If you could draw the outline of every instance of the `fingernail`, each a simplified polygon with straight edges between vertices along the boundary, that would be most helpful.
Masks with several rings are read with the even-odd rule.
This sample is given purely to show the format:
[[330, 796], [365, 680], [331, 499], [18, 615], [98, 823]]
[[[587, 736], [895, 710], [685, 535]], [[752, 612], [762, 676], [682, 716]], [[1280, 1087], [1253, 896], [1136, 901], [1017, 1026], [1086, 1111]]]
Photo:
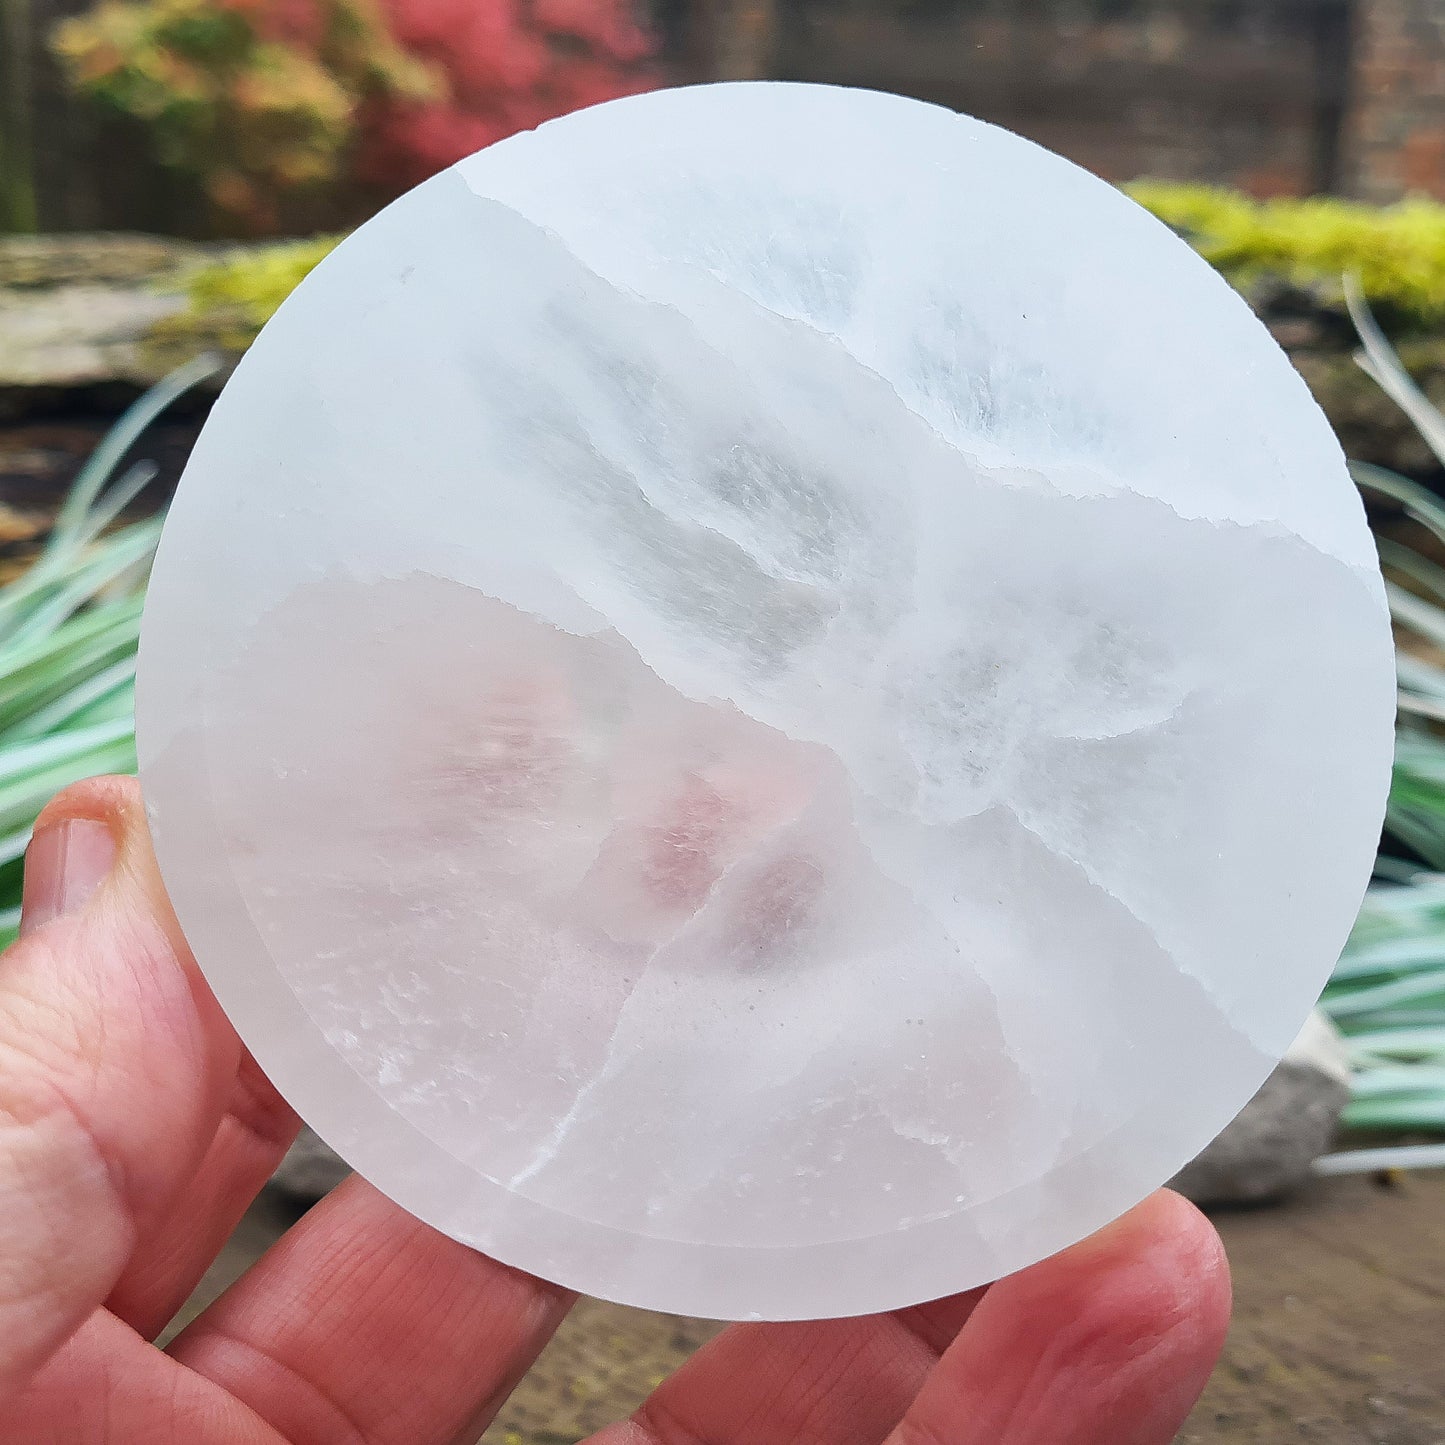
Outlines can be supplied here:
[[71, 818], [49, 825], [32, 837], [25, 859], [20, 932], [22, 936], [60, 916], [76, 912], [85, 905], [111, 870], [117, 848], [111, 828], [94, 818]]

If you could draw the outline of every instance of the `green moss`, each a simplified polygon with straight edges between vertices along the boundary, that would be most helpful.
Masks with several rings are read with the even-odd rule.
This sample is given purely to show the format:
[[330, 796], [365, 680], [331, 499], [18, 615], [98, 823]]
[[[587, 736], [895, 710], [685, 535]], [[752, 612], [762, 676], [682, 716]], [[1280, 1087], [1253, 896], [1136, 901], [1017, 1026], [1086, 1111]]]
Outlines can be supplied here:
[[1245, 290], [1265, 278], [1278, 278], [1336, 298], [1344, 273], [1357, 275], [1371, 304], [1427, 323], [1445, 319], [1445, 205], [1416, 198], [1381, 208], [1326, 197], [1256, 201], [1236, 192], [1208, 187], [1144, 180], [1125, 188], [1137, 202], [1179, 232], [1234, 285]]
[[217, 348], [232, 355], [242, 353], [294, 288], [338, 243], [341, 237], [331, 236], [248, 248], [194, 268], [184, 275], [180, 284], [188, 300], [187, 308], [153, 328], [152, 341], [168, 345], [183, 343]]

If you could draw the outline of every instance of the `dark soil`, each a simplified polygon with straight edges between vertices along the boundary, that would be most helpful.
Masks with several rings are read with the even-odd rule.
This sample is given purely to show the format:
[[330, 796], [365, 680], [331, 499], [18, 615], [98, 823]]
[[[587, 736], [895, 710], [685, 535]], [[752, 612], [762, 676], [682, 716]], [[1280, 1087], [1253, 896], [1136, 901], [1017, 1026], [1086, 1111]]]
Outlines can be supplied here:
[[1445, 1442], [1445, 1173], [1435, 1171], [1385, 1185], [1364, 1178], [1323, 1181], [1306, 1196], [1280, 1208], [1216, 1216], [1235, 1273], [1236, 1318], [1223, 1360], [1203, 1400], [1179, 1438], [1180, 1445], [1299, 1442], [1321, 1445], [1439, 1445]]

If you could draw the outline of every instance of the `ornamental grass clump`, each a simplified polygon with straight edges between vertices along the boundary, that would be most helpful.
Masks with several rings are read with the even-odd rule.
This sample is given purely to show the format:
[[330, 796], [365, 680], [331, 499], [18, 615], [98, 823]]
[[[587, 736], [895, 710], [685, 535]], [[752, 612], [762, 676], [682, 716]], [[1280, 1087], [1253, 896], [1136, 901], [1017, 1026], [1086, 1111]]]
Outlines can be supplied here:
[[[1394, 772], [1376, 878], [1321, 1004], [1345, 1036], [1355, 1076], [1344, 1123], [1362, 1131], [1445, 1133], [1445, 565], [1445, 504], [1424, 486], [1380, 467], [1357, 463], [1351, 468], [1365, 495], [1395, 506], [1420, 530], [1418, 547], [1386, 534], [1377, 538], [1396, 635], [1399, 705]], [[1355, 282], [1349, 282], [1346, 296], [1362, 343], [1359, 363], [1404, 411], [1445, 466], [1445, 417], [1420, 393], [1380, 331]], [[1342, 1153], [1321, 1161], [1323, 1172], [1445, 1164], [1445, 1145]]]
[[162, 524], [160, 516], [125, 522], [124, 512], [156, 475], [153, 463], [138, 462], [116, 475], [119, 462], [151, 421], [181, 394], [217, 369], [214, 360], [204, 357], [173, 373], [139, 400], [121, 417], [79, 473], [38, 556], [26, 572], [0, 590], [0, 946], [14, 939], [19, 921], [23, 858], [38, 811], [60, 788], [92, 774], [135, 771], [133, 707], [137, 641], [146, 580]]

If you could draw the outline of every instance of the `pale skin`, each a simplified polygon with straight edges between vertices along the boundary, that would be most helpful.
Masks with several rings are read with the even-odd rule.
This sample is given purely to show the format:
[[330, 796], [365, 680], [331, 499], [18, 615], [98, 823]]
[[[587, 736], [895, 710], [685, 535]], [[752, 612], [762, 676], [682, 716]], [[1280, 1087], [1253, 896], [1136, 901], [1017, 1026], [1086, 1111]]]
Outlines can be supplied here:
[[[135, 783], [110, 777], [71, 787], [42, 814], [29, 858], [22, 939], [0, 958], [0, 1438], [12, 1445], [456, 1445], [476, 1439], [567, 1313], [572, 1296], [438, 1235], [355, 1177], [306, 1215], [250, 1272], [163, 1351], [151, 1343], [191, 1290], [294, 1137], [298, 1122], [239, 1044], [188, 953], [159, 880]], [[1168, 1445], [1198, 1395], [1220, 1351], [1229, 1312], [1228, 1272], [1216, 1233], [1188, 1203], [1161, 1191], [1093, 1238], [991, 1287], [889, 1315], [832, 1322], [734, 1325], [661, 1384], [632, 1418], [604, 1429], [591, 1445]]]

